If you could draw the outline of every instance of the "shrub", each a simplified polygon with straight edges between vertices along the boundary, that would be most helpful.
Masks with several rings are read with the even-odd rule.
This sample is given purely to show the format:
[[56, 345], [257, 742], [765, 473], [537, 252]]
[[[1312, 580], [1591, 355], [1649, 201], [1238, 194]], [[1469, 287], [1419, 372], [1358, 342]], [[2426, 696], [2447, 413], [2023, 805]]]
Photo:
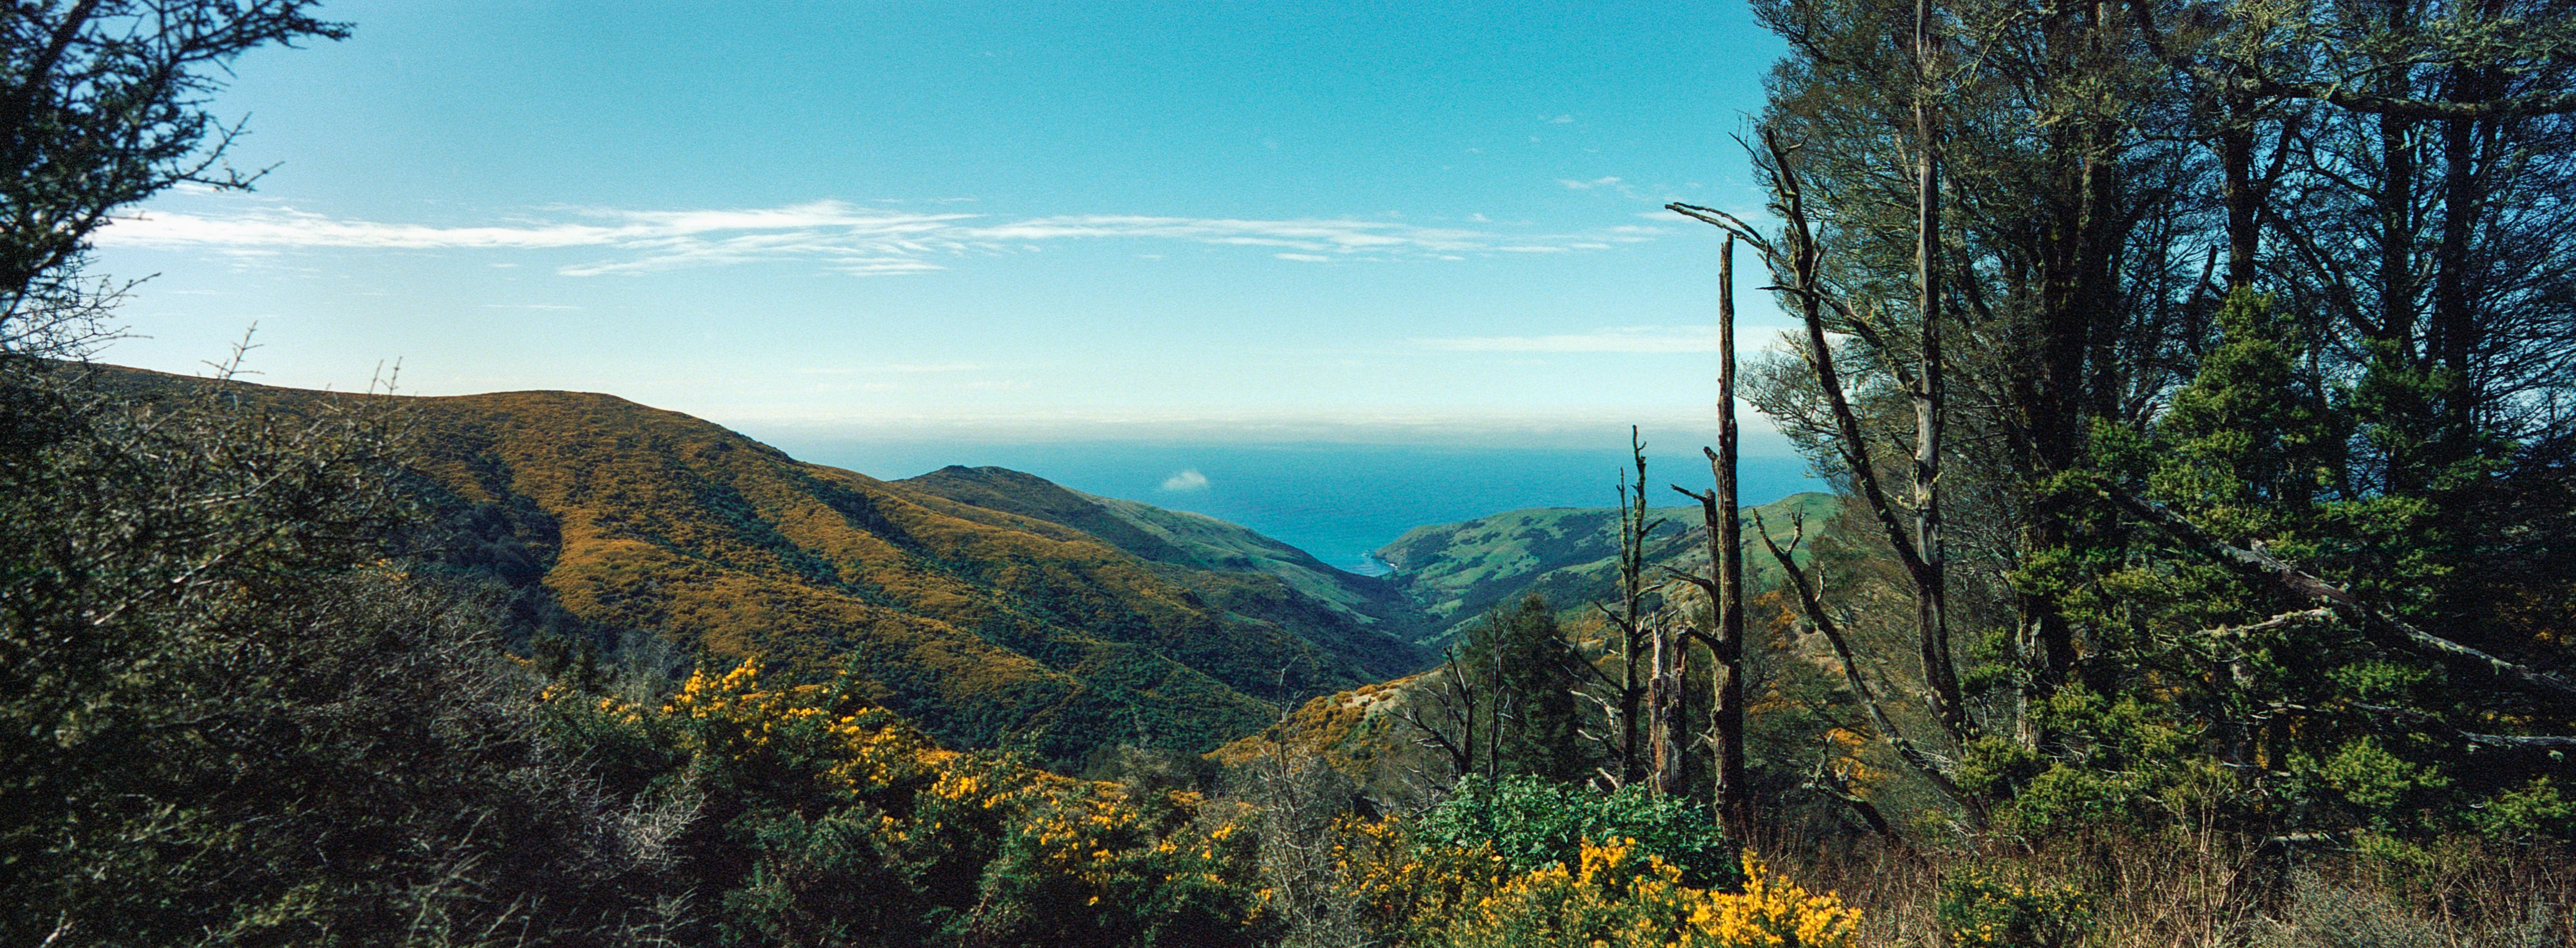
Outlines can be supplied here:
[[1679, 869], [1685, 884], [1702, 888], [1731, 889], [1743, 879], [1734, 847], [1727, 841], [1713, 816], [1696, 801], [1649, 794], [1644, 787], [1631, 787], [1605, 796], [1571, 784], [1557, 784], [1524, 775], [1489, 781], [1474, 776], [1460, 780], [1451, 798], [1423, 813], [1415, 832], [1420, 846], [1463, 850], [1484, 847], [1515, 873], [1575, 865], [1585, 840], [1625, 839], [1640, 856], [1652, 856]]
[[718, 895], [721, 911], [693, 935], [712, 944], [894, 945], [1192, 945], [1248, 943], [1254, 907], [1249, 836], [1228, 821], [1200, 819], [1204, 801], [1196, 791], [1148, 791], [1048, 774], [1011, 755], [945, 751], [892, 713], [864, 703], [838, 685], [767, 686], [756, 661], [720, 674], [697, 671], [658, 709], [562, 689], [551, 696], [562, 726], [600, 749], [603, 767], [630, 783], [702, 787], [711, 819], [690, 841], [692, 885]]
[[1739, 892], [1721, 892], [1685, 885], [1681, 868], [1639, 851], [1632, 841], [1618, 838], [1604, 845], [1583, 841], [1571, 865], [1552, 865], [1508, 878], [1493, 890], [1446, 913], [1427, 917], [1419, 932], [1422, 943], [1457, 948], [1512, 948], [1541, 945], [1580, 945], [1604, 948], [1679, 946], [1686, 948], [1842, 948], [1850, 944], [1861, 918], [1832, 895], [1816, 895], [1771, 873], [1747, 852]]
[[1943, 881], [1936, 916], [1944, 941], [1957, 948], [2064, 948], [2079, 940], [2092, 925], [2092, 898], [2074, 885], [2045, 887], [2008, 882], [1976, 869]]

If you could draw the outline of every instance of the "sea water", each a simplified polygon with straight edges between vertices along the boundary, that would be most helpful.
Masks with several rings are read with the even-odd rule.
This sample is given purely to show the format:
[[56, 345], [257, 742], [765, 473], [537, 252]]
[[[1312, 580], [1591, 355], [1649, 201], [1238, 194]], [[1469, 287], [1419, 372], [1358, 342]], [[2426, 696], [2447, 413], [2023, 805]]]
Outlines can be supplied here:
[[[950, 465], [997, 466], [1027, 472], [1083, 492], [1204, 514], [1245, 526], [1308, 552], [1329, 565], [1374, 576], [1387, 570], [1372, 554], [1413, 527], [1466, 520], [1509, 510], [1544, 507], [1611, 507], [1617, 503], [1616, 483], [1634, 464], [1623, 451], [1532, 448], [1313, 443], [1208, 445], [1116, 441], [981, 443], [839, 439], [803, 440], [773, 435], [764, 439], [800, 459], [893, 481]], [[1801, 491], [1826, 489], [1796, 456], [1745, 457], [1740, 464], [1742, 502], [1759, 505]], [[1693, 503], [1666, 485], [1706, 491], [1711, 483], [1710, 466], [1694, 445], [1687, 454], [1649, 450], [1650, 502], [1658, 507]]]

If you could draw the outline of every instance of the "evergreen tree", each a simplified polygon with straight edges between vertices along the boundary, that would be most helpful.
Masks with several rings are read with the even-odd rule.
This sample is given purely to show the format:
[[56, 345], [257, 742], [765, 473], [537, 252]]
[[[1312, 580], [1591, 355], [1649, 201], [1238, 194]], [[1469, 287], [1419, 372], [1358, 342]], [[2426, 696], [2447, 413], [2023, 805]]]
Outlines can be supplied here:
[[1450, 666], [1482, 700], [1489, 743], [1480, 769], [1489, 776], [1526, 774], [1556, 781], [1577, 781], [1590, 776], [1592, 768], [1578, 731], [1580, 717], [1574, 692], [1578, 684], [1576, 663], [1582, 660], [1565, 639], [1553, 611], [1542, 596], [1532, 594], [1511, 607], [1497, 607], [1465, 631]]

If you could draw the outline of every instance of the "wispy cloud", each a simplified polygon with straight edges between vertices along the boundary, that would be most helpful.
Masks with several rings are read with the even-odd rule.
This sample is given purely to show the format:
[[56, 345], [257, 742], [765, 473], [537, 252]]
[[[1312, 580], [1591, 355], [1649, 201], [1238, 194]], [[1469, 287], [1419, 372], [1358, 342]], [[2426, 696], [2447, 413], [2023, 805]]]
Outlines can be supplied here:
[[[1591, 250], [1652, 239], [1648, 233], [1625, 227], [1564, 234], [1507, 233], [1482, 229], [1419, 226], [1388, 219], [1318, 218], [1274, 219], [1204, 218], [1127, 215], [1061, 215], [1002, 221], [980, 214], [909, 211], [821, 201], [770, 208], [655, 211], [584, 208], [552, 209], [551, 215], [469, 226], [442, 226], [337, 218], [286, 207], [261, 207], [223, 215], [154, 211], [119, 220], [99, 234], [101, 245], [201, 249], [230, 253], [272, 253], [289, 249], [348, 248], [406, 251], [599, 251], [598, 258], [556, 267], [559, 274], [581, 277], [805, 259], [831, 269], [863, 276], [935, 271], [968, 256], [1037, 251], [1050, 242], [1122, 239], [1270, 248], [1283, 260], [1311, 261], [1349, 255], [1450, 259], [1478, 253]], [[1567, 185], [1591, 187], [1618, 178]]]
[[1169, 492], [1195, 492], [1209, 490], [1210, 480], [1195, 468], [1178, 471], [1163, 481], [1159, 489]]
[[1415, 343], [1428, 348], [1449, 351], [1530, 352], [1591, 352], [1676, 353], [1717, 351], [1718, 343], [1715, 326], [1647, 326], [1611, 328], [1582, 333], [1533, 336], [1501, 336], [1415, 339]]
[[851, 375], [866, 372], [879, 372], [904, 374], [973, 372], [987, 368], [985, 364], [961, 362], [941, 363], [889, 363], [873, 367], [837, 366], [800, 368], [792, 370], [795, 374], [814, 375]]
[[1558, 179], [1558, 183], [1569, 189], [1578, 190], [1590, 190], [1596, 188], [1617, 186], [1622, 182], [1621, 178], [1614, 176], [1606, 176], [1588, 181], [1581, 181], [1569, 179]]

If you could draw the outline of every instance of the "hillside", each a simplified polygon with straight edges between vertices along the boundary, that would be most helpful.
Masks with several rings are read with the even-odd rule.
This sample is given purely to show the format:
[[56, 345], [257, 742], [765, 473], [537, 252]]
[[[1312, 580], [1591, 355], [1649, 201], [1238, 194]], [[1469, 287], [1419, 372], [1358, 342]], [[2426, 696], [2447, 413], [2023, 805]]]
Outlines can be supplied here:
[[[1415, 527], [1375, 553], [1394, 570], [1385, 578], [1411, 598], [1434, 623], [1421, 641], [1437, 645], [1492, 607], [1538, 592], [1562, 610], [1576, 610], [1617, 596], [1618, 515], [1616, 508], [1545, 508], [1510, 511], [1463, 522]], [[1645, 557], [1650, 566], [1704, 573], [1708, 565], [1707, 533], [1699, 507], [1654, 508], [1652, 515], [1668, 521], [1649, 536]], [[1835, 502], [1831, 494], [1800, 493], [1756, 508], [1775, 537], [1787, 541], [1795, 518], [1803, 517], [1812, 535], [1828, 520]], [[1747, 584], [1751, 589], [1765, 588], [1775, 580], [1777, 569], [1755, 535], [1751, 512], [1745, 516]]]
[[[434, 541], [452, 565], [489, 572], [515, 588], [509, 611], [535, 645], [592, 655], [640, 643], [721, 667], [757, 653], [780, 673], [814, 681], [845, 670], [866, 682], [871, 696], [954, 747], [1022, 747], [1067, 762], [1106, 739], [1201, 751], [1270, 723], [1281, 700], [1358, 686], [1417, 668], [1416, 649], [1376, 631], [1346, 604], [1319, 599], [1264, 571], [1234, 572], [1130, 522], [1155, 517], [1132, 509], [1123, 517], [1034, 476], [989, 471], [981, 494], [963, 490], [955, 477], [910, 486], [807, 463], [700, 419], [593, 393], [518, 392], [453, 397], [382, 399], [416, 430], [418, 492], [441, 524]], [[240, 398], [291, 407], [324, 394], [229, 383]], [[129, 371], [115, 383], [137, 391], [174, 391], [205, 382]]]
[[1385, 581], [1332, 568], [1303, 551], [1244, 527], [1217, 518], [1071, 490], [1033, 475], [1001, 468], [953, 466], [893, 483], [975, 506], [1017, 514], [1080, 529], [1158, 567], [1157, 572], [1229, 612], [1302, 630], [1302, 634], [1354, 659], [1374, 678], [1394, 677], [1420, 668], [1424, 651], [1407, 644], [1430, 620], [1401, 592]]

